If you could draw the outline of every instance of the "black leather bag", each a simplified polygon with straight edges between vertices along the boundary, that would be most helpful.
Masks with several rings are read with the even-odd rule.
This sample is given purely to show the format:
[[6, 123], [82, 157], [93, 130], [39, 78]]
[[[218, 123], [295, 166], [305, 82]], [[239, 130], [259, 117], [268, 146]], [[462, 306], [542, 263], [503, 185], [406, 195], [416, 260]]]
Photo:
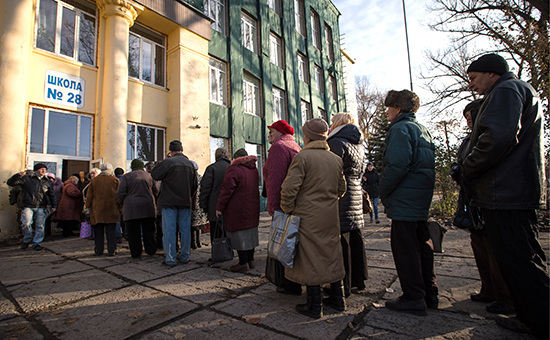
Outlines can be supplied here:
[[222, 235], [215, 235], [212, 244], [211, 253], [212, 251], [212, 262], [222, 262], [234, 259], [233, 258], [233, 250], [229, 239], [226, 234], [225, 228], [220, 222], [216, 222], [217, 225], [215, 229], [222, 232]]
[[286, 280], [284, 274], [284, 268], [282, 264], [278, 260], [268, 256], [266, 261], [265, 274], [267, 279], [278, 287], [283, 287], [287, 281]]
[[480, 222], [479, 212], [477, 208], [472, 206], [467, 203], [467, 199], [463, 189], [461, 189], [459, 195], [456, 213], [452, 224], [458, 228], [469, 230], [471, 229], [476, 230], [482, 229], [482, 226]]

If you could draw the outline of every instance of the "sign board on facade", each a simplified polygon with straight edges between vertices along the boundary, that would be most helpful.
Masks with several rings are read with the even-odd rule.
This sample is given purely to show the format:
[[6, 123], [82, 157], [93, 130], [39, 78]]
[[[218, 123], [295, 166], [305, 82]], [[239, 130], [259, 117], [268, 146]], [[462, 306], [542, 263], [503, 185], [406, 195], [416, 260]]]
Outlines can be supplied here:
[[76, 108], [84, 108], [85, 86], [85, 81], [83, 78], [51, 70], [46, 70], [44, 99], [50, 103], [59, 104]]

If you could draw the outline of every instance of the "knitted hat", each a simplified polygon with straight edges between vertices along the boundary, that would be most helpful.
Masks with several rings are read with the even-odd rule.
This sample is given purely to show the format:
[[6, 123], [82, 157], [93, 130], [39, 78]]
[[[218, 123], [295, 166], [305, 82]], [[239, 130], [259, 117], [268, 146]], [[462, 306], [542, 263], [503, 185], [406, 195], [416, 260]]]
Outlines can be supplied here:
[[141, 160], [137, 159], [133, 159], [131, 163], [131, 168], [132, 170], [137, 169], [142, 169], [144, 168], [144, 164]]
[[247, 151], [243, 148], [242, 148], [238, 150], [233, 154], [233, 159], [236, 159], [242, 157], [248, 156], [248, 155]]
[[111, 172], [112, 174], [113, 168], [112, 164], [108, 163], [104, 163], [100, 165], [100, 170], [103, 171]]
[[268, 128], [272, 128], [284, 134], [290, 135], [294, 135], [295, 131], [285, 120], [280, 120], [275, 122], [270, 126], [268, 126]]
[[476, 60], [471, 63], [467, 70], [467, 73], [471, 72], [494, 73], [498, 75], [502, 75], [509, 71], [509, 67], [505, 59], [499, 55], [495, 54], [487, 54], [480, 57]]
[[314, 118], [309, 120], [302, 126], [302, 130], [305, 136], [312, 141], [317, 140], [326, 140], [328, 131], [328, 125], [323, 119], [319, 118]]
[[368, 163], [367, 161], [367, 166], [370, 166], [368, 165], [373, 166], [375, 165], [373, 163], [369, 161]]
[[35, 163], [33, 170], [36, 171], [42, 168], [46, 168], [47, 170], [47, 166], [45, 164], [41, 163], [37, 163], [36, 165]]
[[174, 140], [170, 142], [169, 147], [169, 151], [183, 151], [182, 143], [181, 142], [177, 140]]
[[476, 111], [480, 108], [481, 104], [481, 99], [477, 99], [473, 101], [466, 105], [463, 111], [463, 115], [465, 115], [467, 111], [473, 112], [471, 111]]

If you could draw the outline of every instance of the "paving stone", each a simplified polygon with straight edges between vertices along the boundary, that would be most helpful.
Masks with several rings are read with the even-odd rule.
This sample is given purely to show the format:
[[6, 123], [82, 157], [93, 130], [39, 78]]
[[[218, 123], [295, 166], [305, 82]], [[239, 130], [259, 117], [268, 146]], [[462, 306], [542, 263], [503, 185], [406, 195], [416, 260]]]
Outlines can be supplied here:
[[32, 326], [25, 318], [21, 317], [18, 317], [7, 320], [0, 321], [0, 338], [8, 340], [35, 340], [44, 339], [44, 337], [32, 327]]
[[211, 311], [204, 310], [192, 314], [184, 319], [175, 322], [169, 325], [145, 335], [142, 339], [147, 340], [198, 339], [236, 339], [248, 340], [251, 339], [268, 339], [270, 340], [289, 339], [288, 335], [282, 334], [247, 323], [245, 320], [228, 317]]
[[124, 339], [177, 317], [194, 309], [197, 305], [142, 286], [132, 286], [67, 305], [55, 310], [40, 313], [36, 316], [53, 335], [59, 339], [81, 340], [88, 339]]
[[11, 318], [12, 318], [18, 315], [13, 304], [1, 294], [0, 295], [0, 321]]
[[201, 267], [200, 265], [192, 262], [191, 261], [184, 265], [178, 262], [176, 266], [172, 268], [168, 268], [162, 265], [163, 258], [145, 256], [147, 257], [142, 257], [142, 260], [133, 260], [130, 258], [126, 259], [123, 263], [108, 267], [109, 271], [138, 282], [143, 282], [153, 280], [176, 273], [185, 272]]
[[89, 270], [50, 278], [17, 285], [9, 287], [9, 291], [21, 307], [25, 313], [33, 312], [58, 305], [67, 303], [111, 290], [120, 288], [127, 285], [127, 283], [106, 273], [93, 269]]

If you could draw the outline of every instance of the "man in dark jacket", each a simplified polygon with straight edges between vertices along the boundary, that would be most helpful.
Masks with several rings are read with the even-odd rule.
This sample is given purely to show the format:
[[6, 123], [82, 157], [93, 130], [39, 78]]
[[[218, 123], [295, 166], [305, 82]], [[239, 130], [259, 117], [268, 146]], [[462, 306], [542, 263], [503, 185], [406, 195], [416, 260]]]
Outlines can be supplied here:
[[[177, 260], [185, 264], [189, 261], [190, 249], [190, 245], [191, 211], [193, 199], [198, 187], [197, 175], [193, 165], [183, 154], [183, 148], [180, 141], [174, 139], [169, 146], [169, 157], [155, 166], [151, 172], [153, 179], [162, 181], [160, 193], [157, 203], [159, 208], [162, 208], [163, 246], [166, 257], [163, 263], [166, 266], [171, 267], [175, 266]], [[181, 247], [179, 257], [177, 259], [176, 248], [176, 224], [179, 228], [181, 239]]]
[[[33, 243], [33, 250], [42, 250], [41, 243], [44, 238], [44, 225], [46, 217], [46, 208], [48, 204], [54, 212], [57, 206], [57, 200], [52, 185], [45, 175], [47, 168], [45, 164], [39, 163], [34, 166], [34, 173], [26, 176], [26, 172], [17, 173], [6, 181], [9, 186], [21, 186], [20, 198], [18, 205], [21, 210], [21, 219], [23, 238], [21, 249], [26, 249], [31, 242]], [[35, 225], [35, 234], [33, 239], [32, 225], [34, 219]]]
[[211, 245], [215, 237], [221, 237], [223, 224], [223, 214], [219, 219], [216, 215], [216, 206], [219, 195], [226, 170], [230, 163], [229, 156], [227, 150], [223, 148], [217, 148], [215, 151], [215, 162], [207, 167], [201, 181], [201, 189], [199, 197], [199, 206], [207, 213], [210, 226], [210, 237]]
[[391, 232], [391, 248], [403, 293], [398, 299], [385, 302], [387, 307], [393, 310], [427, 316], [427, 308], [438, 309], [438, 290], [434, 268], [434, 255], [427, 222], [435, 183], [434, 154], [435, 147], [430, 134], [426, 128], [417, 122], [415, 114], [419, 107], [419, 97], [409, 90], [395, 91], [391, 90], [385, 100], [389, 123], [383, 156], [383, 174], [380, 185], [380, 195], [386, 210], [387, 217], [392, 219]]
[[490, 240], [494, 255], [511, 295], [517, 317], [500, 317], [496, 319], [497, 323], [505, 328], [520, 332], [529, 332], [541, 339], [549, 339], [549, 280], [545, 254], [538, 240], [537, 218], [536, 209], [544, 207], [544, 157], [541, 140], [543, 129], [542, 105], [536, 91], [528, 84], [517, 79], [509, 70], [507, 62], [499, 55], [487, 54], [474, 61], [468, 68], [469, 88], [485, 96], [474, 124], [470, 141], [463, 164], [463, 183], [471, 204], [480, 208], [485, 230]]
[[367, 170], [364, 174], [362, 179], [363, 189], [368, 192], [369, 197], [372, 201], [373, 211], [369, 212], [370, 218], [370, 222], [373, 223], [373, 212], [374, 214], [374, 219], [377, 224], [380, 224], [378, 212], [379, 191], [380, 177], [377, 171], [376, 171], [372, 162], [367, 162]]

